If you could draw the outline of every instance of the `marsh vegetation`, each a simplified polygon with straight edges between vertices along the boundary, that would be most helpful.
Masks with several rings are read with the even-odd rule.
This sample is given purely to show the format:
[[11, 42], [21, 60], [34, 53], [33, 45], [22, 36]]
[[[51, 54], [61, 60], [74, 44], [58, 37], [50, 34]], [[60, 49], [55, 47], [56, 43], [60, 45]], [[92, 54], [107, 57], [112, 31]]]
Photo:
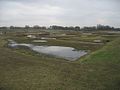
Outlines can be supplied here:
[[[24, 32], [24, 37], [21, 32], [18, 37], [18, 33], [9, 33], [0, 36], [0, 89], [3, 90], [37, 90], [35, 89], [42, 90], [89, 90], [87, 89], [94, 90], [119, 90], [120, 88], [119, 82], [120, 80], [120, 57], [119, 59], [120, 53], [120, 35], [114, 33], [110, 35], [106, 33], [102, 32], [95, 32], [92, 34], [90, 34], [78, 32], [77, 33], [73, 32], [72, 36], [67, 34], [69, 31], [67, 33], [59, 30], [59, 34], [64, 34], [64, 36], [57, 35], [53, 38], [57, 38], [55, 39], [44, 39], [48, 42], [32, 42], [35, 40], [42, 40], [41, 37], [32, 38], [28, 38]], [[88, 54], [72, 62], [67, 60], [63, 58], [53, 56], [41, 53], [34, 52], [28, 48], [24, 47], [18, 48], [11, 48], [8, 46], [9, 42], [8, 41], [9, 39], [13, 40], [20, 44], [25, 43], [24, 45], [28, 47], [31, 45], [39, 46], [43, 46], [35, 49], [39, 51], [42, 48], [47, 49], [52, 47], [48, 47], [50, 46], [56, 46], [51, 49], [52, 50], [56, 50], [56, 48], [60, 47], [60, 49], [63, 53], [61, 54], [65, 55], [64, 52], [66, 48], [63, 47], [74, 47], [71, 49], [84, 50], [89, 50]], [[99, 42], [95, 42], [94, 40], [99, 40]], [[43, 48], [46, 44], [47, 48]], [[11, 43], [15, 45], [15, 42]], [[70, 49], [72, 48], [68, 48], [66, 49]]]

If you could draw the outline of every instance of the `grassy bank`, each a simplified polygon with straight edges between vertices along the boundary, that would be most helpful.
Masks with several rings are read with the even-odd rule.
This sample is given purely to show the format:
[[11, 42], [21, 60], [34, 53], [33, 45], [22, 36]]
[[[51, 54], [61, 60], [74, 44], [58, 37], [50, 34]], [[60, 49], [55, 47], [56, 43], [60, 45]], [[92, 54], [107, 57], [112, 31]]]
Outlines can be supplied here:
[[120, 39], [117, 39], [109, 43], [100, 50], [94, 52], [85, 58], [81, 61], [81, 59], [77, 61], [73, 62], [71, 62], [50, 57], [46, 57], [39, 56], [29, 55], [29, 53], [22, 53], [8, 48], [3, 46], [7, 43], [4, 39], [5, 38], [0, 38], [0, 90], [119, 90], [120, 88], [120, 43]]

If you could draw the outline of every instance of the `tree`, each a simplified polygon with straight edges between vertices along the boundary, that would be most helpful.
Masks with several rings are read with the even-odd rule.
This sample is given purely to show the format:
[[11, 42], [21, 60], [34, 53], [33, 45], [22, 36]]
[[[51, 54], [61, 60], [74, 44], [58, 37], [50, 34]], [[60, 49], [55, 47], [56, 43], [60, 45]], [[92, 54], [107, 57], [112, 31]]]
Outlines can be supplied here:
[[29, 29], [31, 27], [29, 25], [25, 25], [25, 29]]
[[81, 27], [77, 26], [76, 25], [75, 30], [80, 30], [80, 28]]
[[38, 25], [33, 26], [34, 29], [40, 29], [40, 26]]
[[10, 29], [14, 29], [15, 27], [14, 26], [10, 26]]

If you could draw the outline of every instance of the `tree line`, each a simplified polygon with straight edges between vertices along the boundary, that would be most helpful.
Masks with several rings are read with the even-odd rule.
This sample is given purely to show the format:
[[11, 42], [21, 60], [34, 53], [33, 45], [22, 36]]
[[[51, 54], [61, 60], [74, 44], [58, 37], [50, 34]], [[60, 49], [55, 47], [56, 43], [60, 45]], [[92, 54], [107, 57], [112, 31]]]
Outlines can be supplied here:
[[54, 25], [49, 27], [43, 26], [35, 25], [32, 27], [31, 27], [28, 25], [26, 25], [23, 27], [12, 26], [8, 27], [0, 27], [0, 29], [35, 29], [48, 30], [77, 30], [75, 31], [86, 30], [86, 31], [89, 30], [87, 31], [92, 30], [119, 30], [120, 32], [120, 28], [115, 28], [107, 25], [103, 25], [99, 24], [96, 26], [89, 26], [91, 27], [86, 26], [81, 28], [82, 27], [76, 26], [60, 26]]

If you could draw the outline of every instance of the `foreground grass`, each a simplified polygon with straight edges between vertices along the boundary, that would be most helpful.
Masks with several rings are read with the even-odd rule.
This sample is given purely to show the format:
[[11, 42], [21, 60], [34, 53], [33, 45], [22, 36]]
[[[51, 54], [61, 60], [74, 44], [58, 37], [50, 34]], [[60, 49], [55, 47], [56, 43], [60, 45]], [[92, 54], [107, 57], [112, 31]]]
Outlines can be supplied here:
[[120, 88], [120, 52], [120, 39], [117, 39], [111, 42], [104, 47], [100, 50], [93, 53], [87, 57], [81, 62], [81, 60], [74, 62], [70, 62], [53, 58], [44, 57], [40, 56], [33, 56], [26, 53], [26, 54], [21, 53], [10, 49], [3, 46], [7, 43], [4, 39], [0, 38], [0, 90], [119, 90]]

